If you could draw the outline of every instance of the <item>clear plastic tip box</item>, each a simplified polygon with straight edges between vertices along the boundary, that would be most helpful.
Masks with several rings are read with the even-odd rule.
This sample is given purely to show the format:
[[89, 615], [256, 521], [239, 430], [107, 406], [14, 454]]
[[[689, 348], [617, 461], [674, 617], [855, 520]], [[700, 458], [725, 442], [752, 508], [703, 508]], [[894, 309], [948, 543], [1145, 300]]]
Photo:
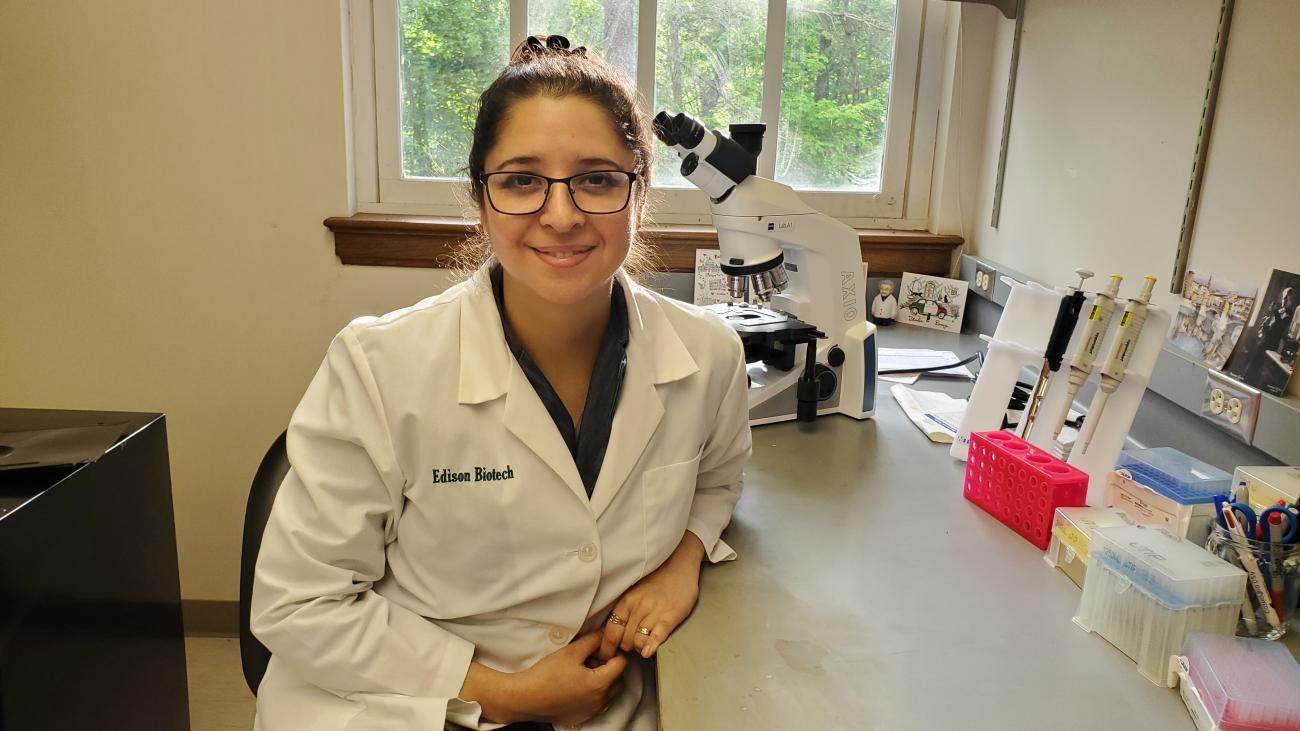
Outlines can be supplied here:
[[1195, 633], [1189, 633], [1181, 657], [1174, 658], [1171, 668], [1181, 680], [1180, 691], [1199, 731], [1300, 731], [1300, 667], [1285, 646], [1264, 640]]
[[1216, 494], [1228, 494], [1232, 484], [1232, 475], [1172, 448], [1161, 447], [1141, 450], [1124, 450], [1117, 460], [1116, 470], [1126, 470], [1132, 477], [1132, 483], [1113, 477], [1107, 481], [1106, 504], [1122, 509], [1139, 523], [1165, 526], [1167, 530], [1197, 543], [1205, 541], [1215, 514], [1213, 499]]
[[1123, 512], [1109, 508], [1081, 507], [1056, 508], [1049, 547], [1044, 557], [1048, 564], [1059, 569], [1079, 587], [1084, 586], [1088, 556], [1088, 547], [1094, 530], [1105, 527], [1135, 524]]
[[1189, 630], [1231, 635], [1235, 630], [1247, 581], [1245, 572], [1192, 543], [1155, 527], [1136, 525], [1095, 529], [1089, 549], [1089, 564], [1078, 613], [1074, 620], [1081, 628], [1104, 637], [1138, 664], [1139, 671], [1156, 685], [1171, 686], [1167, 674], [1170, 656], [1178, 654]]
[[1212, 503], [1214, 494], [1228, 494], [1233, 475], [1170, 447], [1160, 447], [1140, 450], [1124, 450], [1117, 460], [1116, 469], [1127, 469], [1136, 481], [1181, 504]]

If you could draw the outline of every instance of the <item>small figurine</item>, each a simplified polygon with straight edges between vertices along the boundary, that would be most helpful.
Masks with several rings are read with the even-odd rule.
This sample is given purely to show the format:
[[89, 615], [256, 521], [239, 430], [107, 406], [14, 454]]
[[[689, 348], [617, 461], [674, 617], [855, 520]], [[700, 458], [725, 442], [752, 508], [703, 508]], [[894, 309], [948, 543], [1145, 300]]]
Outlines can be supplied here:
[[875, 325], [886, 326], [892, 325], [898, 309], [897, 299], [893, 295], [893, 281], [885, 280], [880, 283], [878, 296], [872, 300], [871, 311]]

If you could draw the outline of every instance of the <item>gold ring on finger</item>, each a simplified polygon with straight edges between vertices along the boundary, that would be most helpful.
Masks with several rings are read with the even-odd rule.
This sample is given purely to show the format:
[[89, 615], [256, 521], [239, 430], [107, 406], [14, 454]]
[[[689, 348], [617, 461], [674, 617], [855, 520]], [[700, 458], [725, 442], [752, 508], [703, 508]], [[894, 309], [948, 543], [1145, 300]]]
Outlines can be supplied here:
[[620, 617], [615, 613], [611, 612], [611, 613], [608, 619], [608, 623], [616, 625], [621, 626], [626, 624], [626, 620]]
[[651, 631], [649, 628], [642, 626], [637, 629], [637, 633], [641, 635], [647, 636], [651, 636]]

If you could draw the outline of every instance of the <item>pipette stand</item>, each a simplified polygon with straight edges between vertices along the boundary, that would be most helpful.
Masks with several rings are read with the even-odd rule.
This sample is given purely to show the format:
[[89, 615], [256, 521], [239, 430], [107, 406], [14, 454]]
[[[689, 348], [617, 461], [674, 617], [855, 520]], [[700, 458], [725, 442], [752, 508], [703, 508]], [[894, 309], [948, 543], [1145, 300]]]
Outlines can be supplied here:
[[[1088, 505], [1099, 506], [1103, 504], [1106, 481], [1122, 450], [1154, 368], [1171, 323], [1171, 314], [1155, 305], [1147, 305], [1146, 321], [1134, 347], [1134, 352], [1123, 380], [1107, 400], [1087, 451], [1083, 451], [1081, 442], [1076, 442], [1071, 450], [1067, 463], [1089, 474]], [[1039, 412], [1043, 422], [1032, 429], [1028, 442], [1054, 454], [1058, 453], [1053, 437], [1055, 423], [1049, 423], [1060, 411], [1065, 396], [1069, 370], [1069, 355], [1060, 370], [1053, 374]], [[1118, 312], [1101, 352], [1109, 352], [1110, 341], [1119, 334]], [[1088, 409], [1088, 419], [1095, 413], [1102, 391], [1098, 388]], [[1087, 379], [1096, 386], [1100, 379], [1100, 366]], [[1084, 325], [1084, 318], [1080, 318], [1074, 337], [1078, 337]], [[1074, 353], [1077, 344], [1073, 340], [1066, 354]]]
[[949, 453], [955, 458], [966, 461], [972, 432], [999, 430], [1016, 382], [1024, 368], [1039, 369], [1064, 291], [1052, 289], [1033, 282], [1025, 284], [1003, 276], [1002, 281], [1012, 289], [993, 337], [981, 336], [988, 344], [987, 352], [971, 395], [960, 427]]

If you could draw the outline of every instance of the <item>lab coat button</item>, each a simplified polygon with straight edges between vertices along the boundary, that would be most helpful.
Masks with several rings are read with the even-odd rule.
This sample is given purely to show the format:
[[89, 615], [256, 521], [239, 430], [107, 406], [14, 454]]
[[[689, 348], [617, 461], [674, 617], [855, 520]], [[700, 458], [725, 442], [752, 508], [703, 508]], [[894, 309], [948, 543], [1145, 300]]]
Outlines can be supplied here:
[[598, 549], [596, 545], [592, 543], [588, 543], [581, 547], [578, 553], [579, 558], [584, 562], [590, 562], [595, 560], [598, 555]]
[[566, 645], [569, 639], [569, 633], [565, 628], [557, 626], [552, 626], [548, 634], [550, 640], [557, 645]]

